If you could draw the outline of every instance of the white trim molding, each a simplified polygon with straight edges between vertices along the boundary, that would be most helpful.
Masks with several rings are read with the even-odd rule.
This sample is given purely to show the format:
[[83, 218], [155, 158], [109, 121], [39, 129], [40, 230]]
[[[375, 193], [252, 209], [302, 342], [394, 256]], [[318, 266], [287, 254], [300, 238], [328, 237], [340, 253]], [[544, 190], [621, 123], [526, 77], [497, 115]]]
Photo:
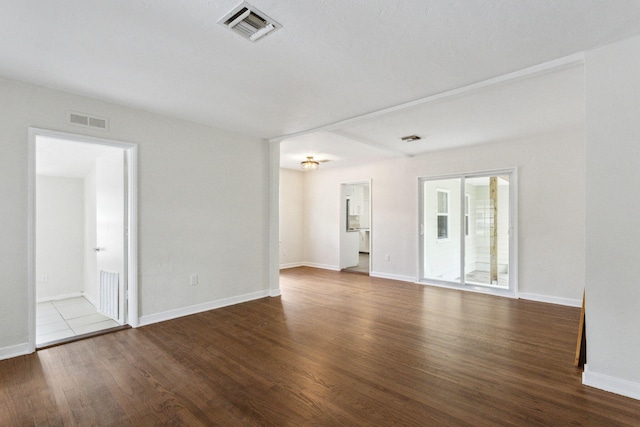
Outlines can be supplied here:
[[268, 274], [269, 294], [273, 296], [280, 295], [280, 237], [279, 223], [280, 217], [280, 202], [279, 198], [280, 186], [280, 142], [268, 143], [269, 168], [268, 169], [268, 207], [269, 214], [268, 223], [268, 238], [266, 242], [265, 249], [268, 256]]
[[567, 306], [574, 307], [581, 307], [582, 303], [581, 299], [574, 299], [545, 295], [530, 293], [518, 292], [518, 298], [526, 300], [548, 303]]
[[280, 267], [280, 270], [286, 269], [299, 267], [306, 266], [306, 264], [301, 262], [296, 262], [294, 263], [288, 263], [280, 264], [279, 269]]
[[585, 364], [582, 376], [582, 382], [584, 385], [610, 392], [635, 399], [640, 400], [640, 383], [638, 383], [589, 371], [587, 363]]
[[309, 262], [305, 262], [300, 265], [301, 266], [323, 269], [328, 270], [336, 271], [340, 271], [340, 267], [335, 265], [321, 264]]
[[25, 343], [12, 346], [0, 348], [0, 360], [8, 359], [19, 356], [26, 355], [32, 352], [30, 343]]
[[207, 302], [181, 308], [174, 309], [158, 313], [140, 317], [138, 325], [139, 327], [174, 319], [203, 312], [250, 301], [276, 295], [271, 295], [271, 290], [264, 290], [236, 296]]
[[281, 296], [281, 292], [280, 288], [276, 289], [270, 289], [269, 294], [270, 297], [277, 297]]

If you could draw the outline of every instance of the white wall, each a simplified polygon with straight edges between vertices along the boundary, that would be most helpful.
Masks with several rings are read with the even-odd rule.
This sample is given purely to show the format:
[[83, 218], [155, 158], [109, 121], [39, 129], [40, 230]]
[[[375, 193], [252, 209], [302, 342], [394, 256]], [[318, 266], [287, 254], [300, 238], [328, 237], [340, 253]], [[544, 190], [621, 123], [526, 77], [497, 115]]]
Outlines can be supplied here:
[[[81, 293], [83, 289], [84, 269], [84, 240], [84, 183], [82, 179], [38, 175], [36, 179], [36, 204], [37, 208], [36, 219], [36, 298], [41, 299], [50, 299], [61, 296]], [[46, 275], [46, 281], [42, 280]]]
[[[28, 170], [28, 126], [124, 141], [138, 144], [139, 211], [139, 307], [143, 322], [159, 320], [222, 301], [227, 303], [269, 295], [269, 233], [270, 165], [269, 146], [265, 141], [206, 126], [6, 79], [0, 78], [0, 225], [0, 268], [3, 273], [0, 284], [3, 297], [0, 301], [0, 358], [28, 351]], [[76, 127], [66, 123], [66, 112], [71, 110], [108, 117], [111, 129], [107, 132]], [[189, 286], [190, 274], [199, 274], [199, 285]]]
[[304, 221], [305, 217], [304, 202], [304, 172], [300, 172], [287, 169], [280, 169], [280, 185], [279, 189], [280, 211], [280, 268], [285, 268], [299, 266], [304, 262]]
[[640, 38], [633, 38], [589, 52], [586, 56], [586, 182], [587, 186], [586, 223], [586, 304], [587, 368], [583, 379], [585, 383], [640, 399], [640, 285], [640, 252], [638, 245], [640, 238], [640, 162], [640, 55]]
[[[584, 285], [584, 270], [585, 154], [583, 129], [517, 140], [430, 153], [412, 158], [403, 158], [350, 168], [321, 169], [306, 176], [305, 190], [307, 203], [305, 237], [306, 264], [337, 268], [339, 261], [338, 229], [340, 183], [372, 178], [372, 274], [405, 280], [416, 280], [418, 271], [417, 258], [418, 177], [441, 175], [518, 167], [519, 183], [519, 290], [526, 298], [549, 298], [571, 304], [579, 303]], [[384, 260], [388, 253], [390, 261]]]

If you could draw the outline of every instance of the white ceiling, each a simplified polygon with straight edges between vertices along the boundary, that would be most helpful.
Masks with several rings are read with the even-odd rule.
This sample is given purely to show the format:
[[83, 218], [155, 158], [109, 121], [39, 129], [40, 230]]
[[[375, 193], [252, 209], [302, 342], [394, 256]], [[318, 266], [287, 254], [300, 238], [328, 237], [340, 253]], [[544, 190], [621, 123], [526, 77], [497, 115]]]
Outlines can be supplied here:
[[[332, 161], [321, 168], [371, 162], [395, 157], [412, 156], [431, 151], [483, 143], [512, 140], [558, 131], [568, 131], [581, 128], [584, 124], [584, 71], [582, 65], [578, 64], [530, 76], [526, 78], [487, 86], [392, 111], [356, 119], [324, 129], [285, 139], [281, 144], [281, 167], [299, 170], [301, 159], [308, 155]], [[401, 137], [414, 134], [421, 137], [421, 141], [403, 142]]]
[[[283, 25], [281, 29], [254, 44], [216, 23], [241, 0], [113, 0], [107, 1], [65, 0], [32, 1], [0, 0], [0, 75], [269, 139], [295, 134], [465, 86], [597, 47], [640, 33], [640, 0], [402, 0], [350, 0], [254, 0], [249, 2]], [[456, 99], [427, 105], [428, 112], [437, 115], [425, 121], [425, 111], [408, 112], [406, 119], [398, 116], [355, 124], [330, 135], [318, 154], [345, 158], [349, 155], [329, 150], [349, 143], [348, 153], [374, 142], [385, 149], [366, 150], [371, 159], [388, 154], [402, 134], [425, 132], [427, 147], [469, 143], [517, 133], [516, 124], [491, 134], [485, 129], [509, 123], [512, 103], [492, 112], [478, 94], [470, 94], [474, 109]], [[518, 90], [504, 87], [485, 96], [505, 100], [500, 91]], [[472, 121], [461, 128], [458, 112]], [[502, 117], [506, 119], [488, 126], [483, 121]], [[289, 142], [283, 145], [283, 158], [289, 154]], [[319, 135], [311, 135], [300, 142], [306, 144]], [[384, 127], [391, 122], [404, 125], [396, 128]], [[472, 129], [475, 123], [483, 123], [477, 132]], [[417, 117], [426, 123], [415, 127]], [[401, 151], [423, 150], [421, 146]], [[343, 135], [356, 136], [346, 142]]]

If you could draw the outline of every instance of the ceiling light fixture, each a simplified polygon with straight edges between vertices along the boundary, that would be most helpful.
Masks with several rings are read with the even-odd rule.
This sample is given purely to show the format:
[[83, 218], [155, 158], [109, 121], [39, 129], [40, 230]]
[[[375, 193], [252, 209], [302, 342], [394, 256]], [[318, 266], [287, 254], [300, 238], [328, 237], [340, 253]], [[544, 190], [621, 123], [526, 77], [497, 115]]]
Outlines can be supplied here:
[[414, 134], [415, 135], [410, 135], [402, 137], [401, 138], [402, 141], [405, 142], [412, 142], [417, 141], [423, 139], [419, 136]]
[[319, 162], [315, 161], [312, 156], [307, 156], [307, 160], [301, 162], [301, 166], [304, 171], [314, 171], [318, 169], [319, 167]]

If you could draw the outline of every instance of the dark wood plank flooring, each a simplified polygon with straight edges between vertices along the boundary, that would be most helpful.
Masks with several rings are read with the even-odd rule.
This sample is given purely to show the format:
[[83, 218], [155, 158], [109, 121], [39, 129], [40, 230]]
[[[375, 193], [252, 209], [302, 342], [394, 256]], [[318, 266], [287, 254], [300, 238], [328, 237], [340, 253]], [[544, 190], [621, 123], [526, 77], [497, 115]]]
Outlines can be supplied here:
[[403, 426], [564, 425], [607, 426], [640, 425], [640, 401], [583, 386], [580, 381], [581, 370], [572, 366], [580, 309], [489, 296], [309, 268], [296, 268], [281, 272], [282, 296], [254, 301], [144, 327], [114, 333], [43, 350], [31, 355], [0, 361], [0, 426], [59, 425], [268, 425], [281, 426], [390, 425]]

